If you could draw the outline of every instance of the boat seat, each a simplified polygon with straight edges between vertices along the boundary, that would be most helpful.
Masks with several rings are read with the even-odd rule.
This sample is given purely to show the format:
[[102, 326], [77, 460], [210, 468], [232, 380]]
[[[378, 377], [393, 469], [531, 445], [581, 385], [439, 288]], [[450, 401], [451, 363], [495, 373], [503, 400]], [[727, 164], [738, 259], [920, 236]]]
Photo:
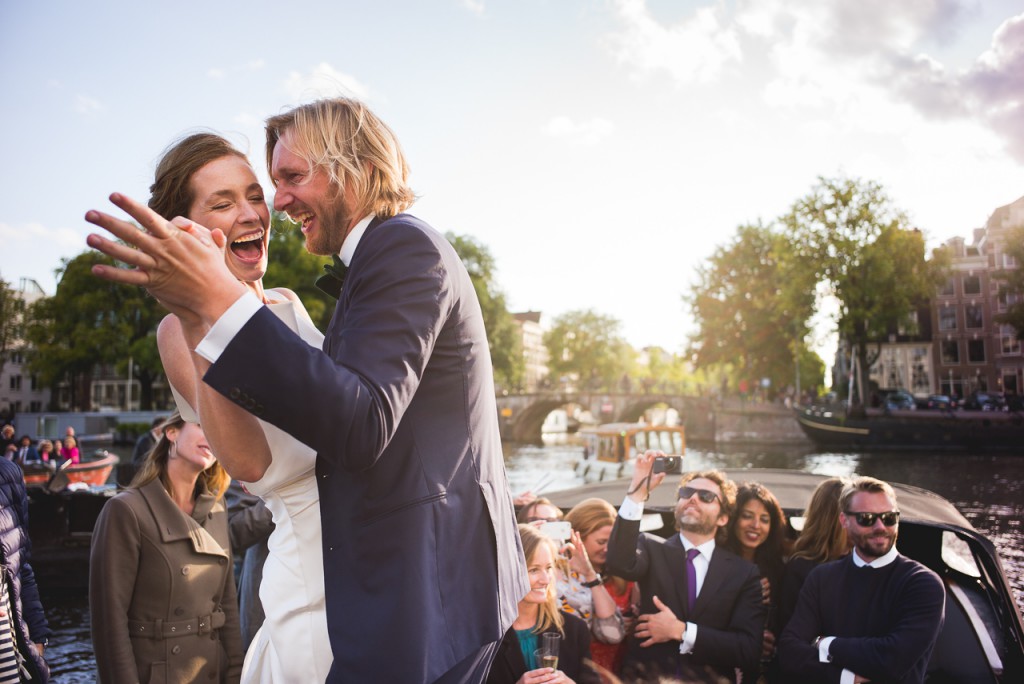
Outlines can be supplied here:
[[996, 684], [999, 680], [996, 675], [1002, 673], [1002, 664], [997, 651], [980, 617], [970, 601], [966, 589], [950, 576], [945, 576], [946, 593], [945, 618], [927, 669], [926, 684]]

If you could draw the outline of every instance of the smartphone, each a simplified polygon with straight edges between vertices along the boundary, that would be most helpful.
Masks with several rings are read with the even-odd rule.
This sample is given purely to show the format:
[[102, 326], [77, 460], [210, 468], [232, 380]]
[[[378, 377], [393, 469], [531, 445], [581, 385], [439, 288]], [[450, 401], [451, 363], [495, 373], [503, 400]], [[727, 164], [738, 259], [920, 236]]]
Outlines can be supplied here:
[[656, 457], [653, 464], [652, 473], [662, 473], [676, 474], [681, 473], [682, 458], [679, 456], [667, 456], [663, 457]]
[[565, 521], [558, 521], [554, 522], [545, 522], [540, 527], [540, 532], [562, 544], [566, 542], [570, 539], [572, 530], [570, 522]]

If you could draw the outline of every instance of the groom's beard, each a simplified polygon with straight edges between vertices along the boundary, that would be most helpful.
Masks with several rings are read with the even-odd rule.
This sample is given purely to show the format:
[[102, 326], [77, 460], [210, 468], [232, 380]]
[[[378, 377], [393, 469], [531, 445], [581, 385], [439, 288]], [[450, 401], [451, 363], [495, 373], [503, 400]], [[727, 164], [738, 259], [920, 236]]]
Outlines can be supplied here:
[[348, 232], [347, 227], [351, 221], [350, 213], [344, 205], [342, 193], [338, 193], [332, 196], [323, 198], [323, 204], [314, 211], [318, 225], [317, 230], [306, 237], [306, 248], [309, 253], [316, 255], [327, 256], [339, 254]]

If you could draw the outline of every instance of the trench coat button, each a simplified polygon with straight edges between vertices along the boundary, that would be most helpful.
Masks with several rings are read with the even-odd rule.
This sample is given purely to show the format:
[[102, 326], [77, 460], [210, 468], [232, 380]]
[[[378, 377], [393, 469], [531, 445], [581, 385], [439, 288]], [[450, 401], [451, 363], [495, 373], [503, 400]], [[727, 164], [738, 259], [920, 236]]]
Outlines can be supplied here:
[[176, 645], [171, 649], [172, 654], [176, 655], [180, 653], [181, 649], [180, 646]]
[[174, 613], [176, 616], [180, 616], [184, 614], [184, 612], [183, 608], [179, 607], [178, 607], [174, 609]]
[[220, 558], [219, 560], [219, 564], [223, 566], [224, 565], [226, 564], [226, 559], [224, 558]]
[[181, 574], [186, 575], [190, 574], [190, 567], [186, 565], [187, 566], [183, 566], [181, 570]]

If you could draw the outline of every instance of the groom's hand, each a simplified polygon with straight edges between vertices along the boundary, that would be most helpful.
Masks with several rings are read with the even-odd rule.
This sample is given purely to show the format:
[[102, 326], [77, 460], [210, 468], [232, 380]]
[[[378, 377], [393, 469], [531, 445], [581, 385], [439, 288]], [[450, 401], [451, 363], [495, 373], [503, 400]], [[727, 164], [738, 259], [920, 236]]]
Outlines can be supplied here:
[[212, 231], [181, 217], [168, 221], [147, 207], [121, 194], [115, 193], [110, 196], [111, 202], [125, 211], [143, 227], [141, 231], [131, 223], [95, 210], [87, 211], [86, 220], [105, 229], [127, 244], [120, 244], [96, 234], [87, 236], [87, 245], [134, 268], [128, 269], [97, 265], [92, 268], [94, 275], [112, 281], [145, 287], [152, 295], [187, 325], [211, 325], [245, 292], [245, 287], [228, 271], [224, 258], [225, 236], [220, 230]]

